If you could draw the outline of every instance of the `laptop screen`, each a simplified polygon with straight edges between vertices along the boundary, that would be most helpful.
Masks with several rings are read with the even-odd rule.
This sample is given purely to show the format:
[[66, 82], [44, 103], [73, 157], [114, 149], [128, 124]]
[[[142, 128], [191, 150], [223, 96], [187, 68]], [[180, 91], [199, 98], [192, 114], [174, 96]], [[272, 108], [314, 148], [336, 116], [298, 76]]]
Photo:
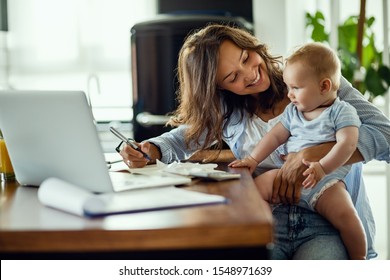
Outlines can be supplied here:
[[95, 192], [108, 192], [113, 190], [100, 141], [93, 119], [92, 112], [85, 95], [82, 91], [0, 91], [0, 127], [3, 133], [14, 169], [16, 178], [20, 184], [39, 186], [47, 177], [56, 177]]

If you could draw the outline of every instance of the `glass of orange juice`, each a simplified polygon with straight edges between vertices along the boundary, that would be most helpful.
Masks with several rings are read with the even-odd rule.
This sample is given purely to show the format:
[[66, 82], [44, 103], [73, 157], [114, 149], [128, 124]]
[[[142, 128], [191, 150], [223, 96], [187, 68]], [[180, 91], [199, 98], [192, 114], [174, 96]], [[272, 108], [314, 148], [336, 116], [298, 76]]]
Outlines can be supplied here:
[[2, 181], [7, 180], [14, 179], [15, 177], [14, 171], [8, 153], [5, 142], [0, 131], [0, 178]]

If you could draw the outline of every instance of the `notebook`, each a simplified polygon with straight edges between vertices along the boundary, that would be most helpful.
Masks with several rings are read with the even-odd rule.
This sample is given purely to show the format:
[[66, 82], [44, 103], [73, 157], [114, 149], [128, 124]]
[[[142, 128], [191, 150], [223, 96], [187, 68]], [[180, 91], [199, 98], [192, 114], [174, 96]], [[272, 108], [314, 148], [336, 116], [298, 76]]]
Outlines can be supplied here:
[[142, 188], [129, 191], [94, 194], [69, 183], [56, 178], [49, 178], [44, 181], [38, 190], [38, 198], [41, 203], [52, 208], [80, 216], [97, 217], [114, 214], [131, 213], [169, 209], [196, 206], [205, 206], [217, 204], [224, 204], [230, 201], [226, 198], [219, 195], [202, 193], [172, 186], [168, 186], [155, 188]]
[[140, 188], [187, 184], [192, 180], [183, 176], [172, 176], [168, 174], [134, 174], [119, 172], [109, 172], [105, 160], [103, 151], [94, 121], [91, 109], [87, 101], [85, 93], [81, 91], [0, 91], [0, 124], [14, 170], [16, 178], [20, 184], [39, 186], [45, 179], [54, 177], [95, 193], [115, 192]]

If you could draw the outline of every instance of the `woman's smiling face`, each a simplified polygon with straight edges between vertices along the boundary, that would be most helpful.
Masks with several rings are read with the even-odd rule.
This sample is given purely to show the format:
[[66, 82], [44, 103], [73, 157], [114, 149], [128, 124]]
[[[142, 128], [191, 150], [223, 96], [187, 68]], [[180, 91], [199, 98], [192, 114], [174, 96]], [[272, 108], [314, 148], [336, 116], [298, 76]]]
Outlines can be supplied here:
[[221, 88], [232, 92], [238, 95], [243, 95], [256, 94], [266, 91], [270, 86], [270, 79], [264, 61], [257, 52], [245, 50], [240, 48], [230, 40], [226, 40], [221, 45], [219, 49], [219, 55], [217, 71], [217, 85]]

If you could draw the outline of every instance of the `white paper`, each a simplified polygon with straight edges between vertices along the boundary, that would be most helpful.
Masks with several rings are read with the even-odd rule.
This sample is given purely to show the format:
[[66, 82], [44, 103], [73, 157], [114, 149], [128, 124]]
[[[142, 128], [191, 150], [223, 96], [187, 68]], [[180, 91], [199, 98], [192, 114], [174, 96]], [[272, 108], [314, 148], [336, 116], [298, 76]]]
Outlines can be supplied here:
[[129, 213], [133, 212], [157, 210], [182, 207], [205, 205], [220, 203], [224, 203], [227, 201], [225, 197], [219, 195], [207, 194], [199, 192], [182, 189], [174, 186], [150, 189], [140, 189], [116, 193], [102, 194], [91, 197], [87, 200], [84, 206], [85, 213], [90, 216], [96, 216], [119, 213]]
[[120, 192], [100, 194], [95, 194], [57, 178], [48, 178], [40, 186], [38, 192], [38, 198], [41, 203], [50, 207], [81, 216], [98, 216], [119, 213], [146, 211], [157, 210], [172, 208], [214, 204], [217, 203], [224, 203], [228, 200], [222, 196], [202, 193], [169, 186], [157, 188], [139, 189]]
[[83, 216], [84, 212], [83, 206], [86, 200], [94, 195], [94, 194], [86, 190], [62, 180], [55, 178], [48, 178], [42, 182], [38, 190], [38, 198], [41, 203], [47, 206], [59, 209], [76, 215]]
[[[129, 168], [130, 173], [143, 174], [147, 174], [160, 172], [164, 172], [179, 175], [190, 176], [194, 173], [217, 171], [214, 169], [219, 166], [214, 163], [209, 163], [205, 164], [188, 162], [175, 162], [168, 164], [166, 164], [156, 159], [156, 164], [146, 166], [142, 168]], [[224, 171], [219, 171], [222, 172]]]

